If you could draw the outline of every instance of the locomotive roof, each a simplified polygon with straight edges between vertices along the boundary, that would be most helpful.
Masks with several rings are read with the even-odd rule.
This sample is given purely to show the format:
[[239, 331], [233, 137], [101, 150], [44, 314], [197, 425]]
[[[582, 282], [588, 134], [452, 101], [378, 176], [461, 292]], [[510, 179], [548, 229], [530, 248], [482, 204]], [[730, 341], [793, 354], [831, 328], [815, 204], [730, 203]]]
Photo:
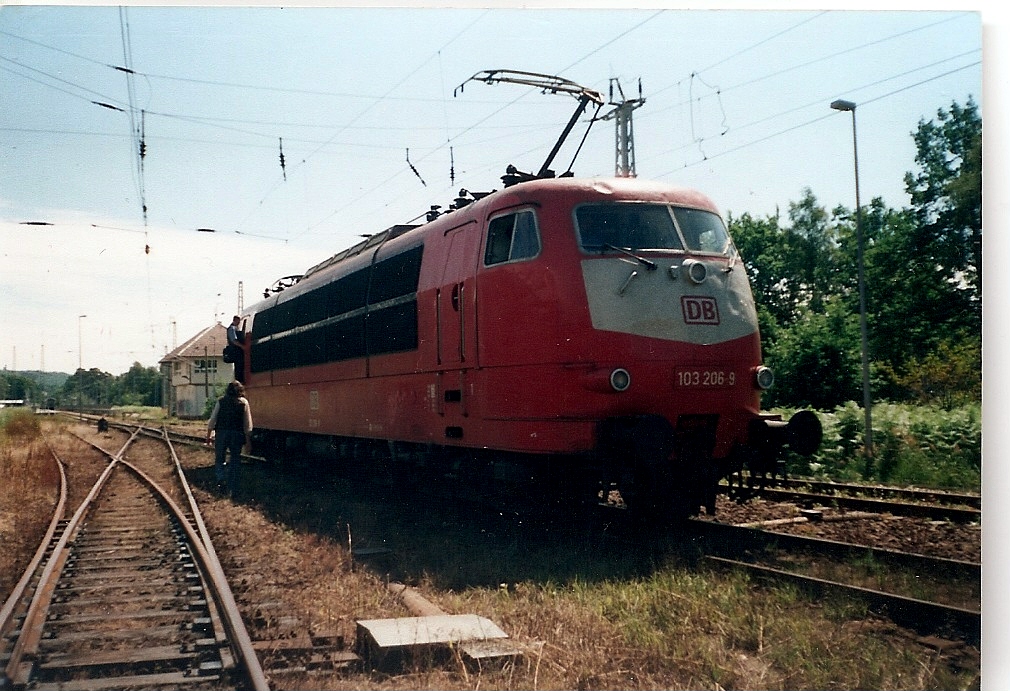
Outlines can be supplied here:
[[616, 199], [629, 199], [679, 204], [701, 208], [718, 213], [718, 209], [709, 197], [697, 190], [652, 180], [637, 178], [607, 177], [591, 178], [569, 178], [539, 179], [520, 183], [506, 188], [502, 193], [511, 193], [566, 192], [574, 195], [583, 194], [590, 196], [612, 196]]
[[[560, 192], [574, 196], [596, 197], [678, 204], [704, 209], [718, 214], [718, 209], [706, 195], [694, 189], [676, 186], [656, 181], [636, 178], [585, 178], [562, 177], [558, 178], [541, 178], [517, 183], [491, 192], [471, 193], [463, 189], [448, 211], [439, 213], [434, 206], [428, 223], [440, 222], [469, 207], [476, 206], [471, 211], [493, 204], [505, 195], [514, 196], [520, 204], [539, 194]], [[427, 224], [398, 224], [379, 232], [307, 269], [298, 281], [305, 279], [339, 263]]]
[[365, 240], [354, 245], [311, 267], [303, 274], [302, 279], [307, 277], [339, 262], [349, 257], [358, 255], [368, 249], [379, 245], [389, 240], [399, 236], [419, 226], [415, 225], [402, 224], [393, 226], [381, 232], [370, 236]]

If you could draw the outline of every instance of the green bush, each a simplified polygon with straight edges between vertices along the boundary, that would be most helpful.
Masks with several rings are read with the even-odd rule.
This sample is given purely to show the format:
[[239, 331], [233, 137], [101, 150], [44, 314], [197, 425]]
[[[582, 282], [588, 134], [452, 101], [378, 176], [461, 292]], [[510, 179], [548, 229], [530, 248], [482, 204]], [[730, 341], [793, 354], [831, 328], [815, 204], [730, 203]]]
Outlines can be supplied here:
[[981, 406], [975, 403], [947, 410], [939, 406], [919, 406], [904, 404], [878, 403], [872, 409], [874, 457], [868, 464], [864, 456], [864, 410], [852, 401], [831, 411], [819, 413], [824, 430], [824, 438], [820, 451], [808, 460], [791, 454], [787, 459], [787, 471], [792, 474], [818, 474], [839, 481], [865, 480], [901, 485], [981, 491]]

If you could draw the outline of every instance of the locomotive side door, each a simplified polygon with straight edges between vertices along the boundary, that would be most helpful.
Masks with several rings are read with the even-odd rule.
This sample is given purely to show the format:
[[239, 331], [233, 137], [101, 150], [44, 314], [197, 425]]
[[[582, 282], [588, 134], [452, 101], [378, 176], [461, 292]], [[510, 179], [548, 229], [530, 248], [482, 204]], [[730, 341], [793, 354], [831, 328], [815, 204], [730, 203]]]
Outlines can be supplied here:
[[448, 245], [440, 286], [437, 290], [438, 348], [438, 364], [441, 369], [467, 368], [476, 366], [476, 321], [474, 317], [474, 275], [480, 238], [477, 224], [472, 222], [448, 232], [446, 238]]

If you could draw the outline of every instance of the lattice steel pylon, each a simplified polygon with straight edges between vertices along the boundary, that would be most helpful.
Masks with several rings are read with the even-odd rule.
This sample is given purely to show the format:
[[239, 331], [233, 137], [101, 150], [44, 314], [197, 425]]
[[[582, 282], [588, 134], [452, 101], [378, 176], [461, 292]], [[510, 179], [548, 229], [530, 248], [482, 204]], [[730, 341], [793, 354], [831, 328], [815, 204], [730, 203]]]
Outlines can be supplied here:
[[[642, 96], [641, 80], [638, 84], [639, 96], [635, 99], [626, 99], [618, 78], [610, 78], [610, 98], [609, 105], [614, 106], [613, 110], [600, 118], [606, 120], [611, 119], [615, 120], [615, 176], [622, 177], [637, 177], [636, 171], [632, 114], [634, 110], [644, 105], [645, 100]], [[614, 101], [615, 84], [621, 101]]]

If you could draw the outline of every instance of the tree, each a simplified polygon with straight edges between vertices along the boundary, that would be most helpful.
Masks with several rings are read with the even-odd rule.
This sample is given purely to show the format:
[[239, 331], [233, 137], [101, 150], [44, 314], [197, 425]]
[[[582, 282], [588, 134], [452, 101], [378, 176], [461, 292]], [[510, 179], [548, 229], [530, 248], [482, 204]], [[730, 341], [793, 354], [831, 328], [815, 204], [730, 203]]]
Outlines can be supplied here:
[[921, 359], [913, 358], [906, 364], [903, 371], [892, 375], [894, 382], [908, 391], [912, 399], [922, 403], [937, 403], [947, 409], [981, 400], [982, 380], [981, 348], [975, 340], [943, 341], [937, 349]]
[[982, 122], [976, 105], [970, 97], [965, 107], [953, 102], [949, 110], [938, 110], [935, 121], [921, 120], [913, 136], [917, 151], [915, 160], [919, 171], [906, 173], [905, 180], [906, 189], [910, 195], [917, 226], [911, 239], [920, 252], [926, 266], [945, 287], [953, 302], [968, 314], [959, 326], [981, 328], [982, 216]]
[[90, 370], [79, 370], [67, 379], [59, 393], [62, 405], [76, 405], [78, 398], [78, 390], [80, 386], [82, 404], [89, 406], [138, 405], [149, 406], [159, 406], [161, 401], [161, 375], [157, 369], [144, 367], [136, 361], [127, 372], [121, 375], [115, 376], [94, 368]]
[[777, 340], [766, 352], [765, 360], [776, 373], [776, 384], [765, 397], [764, 404], [771, 406], [808, 406], [818, 409], [830, 409], [849, 400], [857, 400], [860, 390], [860, 345], [858, 319], [838, 298], [830, 298], [823, 303], [824, 310], [819, 312], [809, 308], [791, 325], [781, 331]]
[[41, 389], [38, 384], [32, 379], [19, 374], [5, 372], [0, 374], [0, 399], [18, 399], [23, 400], [28, 404], [34, 403], [38, 404], [44, 402]]
[[821, 311], [827, 298], [835, 292], [834, 282], [836, 271], [837, 240], [834, 227], [830, 224], [827, 211], [819, 205], [811, 189], [804, 187], [801, 201], [789, 204], [789, 216], [791, 223], [787, 246], [793, 256], [793, 271], [803, 290], [806, 304], [814, 311]]
[[780, 227], [778, 215], [760, 219], [746, 213], [737, 220], [730, 216], [727, 224], [746, 269], [758, 309], [761, 331], [765, 338], [770, 338], [778, 324], [788, 324], [794, 318], [800, 299], [795, 289], [795, 282], [790, 280], [791, 256], [783, 242], [784, 230]]
[[134, 362], [129, 371], [116, 378], [116, 398], [115, 403], [123, 405], [159, 406], [161, 401], [161, 374], [156, 368], [144, 368], [139, 362]]
[[[866, 294], [870, 362], [878, 378], [872, 387], [875, 398], [928, 400], [949, 405], [979, 397], [981, 377], [981, 120], [973, 100], [939, 111], [935, 122], [920, 121], [915, 133], [917, 171], [904, 177], [913, 206], [896, 211], [877, 198], [860, 210], [865, 244]], [[840, 206], [828, 214], [806, 188], [799, 202], [789, 204], [789, 226], [784, 228], [778, 214], [760, 220], [747, 214], [727, 221], [750, 277], [758, 310], [766, 362], [776, 370], [777, 384], [764, 401], [770, 405], [808, 405], [829, 408], [859, 397], [859, 351], [856, 211]]]
[[833, 407], [858, 393], [859, 352], [858, 323], [858, 303], [847, 300], [847, 292], [855, 289], [855, 271], [845, 271], [846, 256], [839, 239], [839, 229], [810, 189], [804, 189], [802, 200], [789, 205], [789, 227], [781, 228], [778, 215], [759, 220], [747, 214], [728, 223], [747, 270], [755, 295], [766, 363], [776, 371], [777, 383], [765, 398], [765, 405]]
[[108, 406], [113, 404], [112, 393], [114, 379], [113, 375], [95, 368], [89, 370], [79, 369], [70, 377], [66, 381], [60, 392], [60, 396], [64, 405], [75, 405], [79, 399], [84, 406]]

